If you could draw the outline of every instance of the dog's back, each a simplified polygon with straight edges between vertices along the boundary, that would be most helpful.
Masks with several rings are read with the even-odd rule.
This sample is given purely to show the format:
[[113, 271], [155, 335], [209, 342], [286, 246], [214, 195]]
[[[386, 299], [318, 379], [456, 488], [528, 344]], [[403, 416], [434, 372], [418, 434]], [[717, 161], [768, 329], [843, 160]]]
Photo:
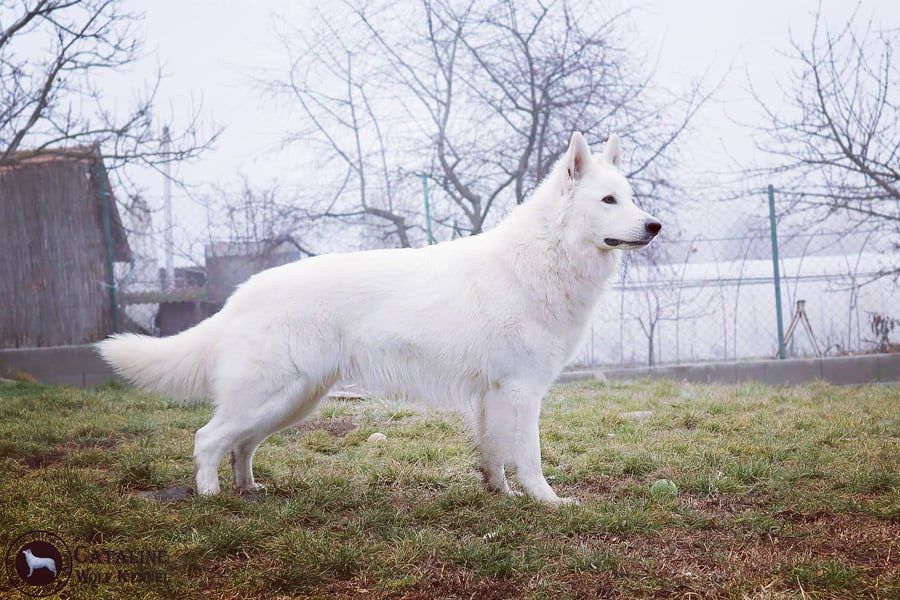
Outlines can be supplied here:
[[189, 330], [165, 339], [121, 333], [97, 345], [104, 359], [129, 382], [165, 396], [196, 401], [212, 394], [245, 393], [232, 385], [244, 373], [249, 380], [264, 377], [277, 387], [276, 377], [295, 378], [298, 363], [306, 376], [317, 381], [348, 381], [385, 393], [424, 399], [445, 407], [463, 405], [474, 389], [482, 390], [507, 367], [519, 369], [529, 342], [522, 334], [531, 300], [516, 293], [516, 281], [497, 262], [489, 234], [424, 249], [392, 249], [315, 257], [260, 272], [239, 288], [219, 313]]

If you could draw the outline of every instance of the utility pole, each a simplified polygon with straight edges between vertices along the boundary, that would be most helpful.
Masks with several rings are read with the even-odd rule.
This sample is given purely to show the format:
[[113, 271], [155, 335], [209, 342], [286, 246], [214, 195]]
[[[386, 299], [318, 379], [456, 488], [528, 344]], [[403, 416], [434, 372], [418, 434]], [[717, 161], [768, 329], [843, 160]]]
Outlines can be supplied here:
[[428, 243], [430, 245], [434, 244], [434, 239], [432, 233], [429, 191], [428, 186], [427, 177], [424, 173], [421, 178], [422, 180], [424, 199], [424, 203], [426, 220], [426, 224]]
[[170, 145], [171, 143], [169, 130], [167, 126], [163, 128], [163, 152], [166, 159], [163, 165], [164, 173], [164, 182], [163, 195], [164, 199], [165, 241], [166, 286], [168, 290], [174, 289], [174, 252], [171, 183]]
[[769, 214], [772, 252], [774, 287], [775, 295], [776, 311], [778, 346], [778, 359], [785, 359], [785, 347], [780, 282], [780, 273], [778, 249], [776, 216], [773, 185], [769, 184], [767, 189], [768, 195]]

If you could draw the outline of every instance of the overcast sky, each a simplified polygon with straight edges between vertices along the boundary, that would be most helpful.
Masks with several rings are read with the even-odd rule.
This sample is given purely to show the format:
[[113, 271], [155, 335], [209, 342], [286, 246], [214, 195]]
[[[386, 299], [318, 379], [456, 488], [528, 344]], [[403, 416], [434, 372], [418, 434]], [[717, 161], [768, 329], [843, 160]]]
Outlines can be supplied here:
[[[161, 91], [161, 113], [171, 105], [177, 114], [192, 101], [202, 97], [206, 115], [227, 128], [214, 151], [180, 171], [186, 182], [198, 186], [235, 184], [237, 172], [262, 185], [275, 179], [290, 186], [298, 182], [300, 174], [289, 153], [280, 149], [280, 139], [292, 115], [277, 111], [252, 82], [253, 76], [283, 60], [274, 30], [276, 21], [284, 20], [302, 26], [308, 2], [229, 0], [156, 0], [151, 3], [134, 1], [134, 9], [145, 13], [147, 55], [128, 83], [118, 86], [124, 96], [137, 79], [150, 77], [158, 61], [168, 75]], [[619, 4], [634, 7], [635, 52], [659, 57], [656, 85], [684, 90], [687, 82], [704, 74], [710, 83], [726, 77], [715, 99], [696, 119], [691, 136], [692, 161], [684, 166], [685, 172], [708, 173], [729, 168], [728, 154], [745, 163], [756, 159], [746, 130], [732, 121], [752, 122], [759, 117], [746, 89], [747, 73], [760, 93], [777, 106], [780, 94], [775, 82], [789, 73], [790, 63], [780, 52], [787, 49], [789, 29], [801, 40], [809, 38], [816, 1], [758, 0], [754, 2], [723, 2], [719, 0], [646, 0]], [[862, 0], [859, 16], [873, 19], [879, 27], [900, 28], [900, 3], [896, 0]], [[823, 11], [832, 28], [844, 23], [856, 5], [850, 0], [824, 0]], [[163, 186], [157, 175], [138, 178], [151, 198], [158, 197]]]

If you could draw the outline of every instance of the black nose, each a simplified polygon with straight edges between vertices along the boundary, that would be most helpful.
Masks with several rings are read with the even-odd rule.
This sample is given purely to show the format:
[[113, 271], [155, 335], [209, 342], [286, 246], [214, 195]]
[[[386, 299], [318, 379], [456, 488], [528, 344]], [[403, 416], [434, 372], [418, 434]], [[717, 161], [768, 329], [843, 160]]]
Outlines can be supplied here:
[[653, 220], [649, 220], [645, 222], [645, 228], [647, 232], [653, 235], [657, 235], [662, 227], [661, 223]]

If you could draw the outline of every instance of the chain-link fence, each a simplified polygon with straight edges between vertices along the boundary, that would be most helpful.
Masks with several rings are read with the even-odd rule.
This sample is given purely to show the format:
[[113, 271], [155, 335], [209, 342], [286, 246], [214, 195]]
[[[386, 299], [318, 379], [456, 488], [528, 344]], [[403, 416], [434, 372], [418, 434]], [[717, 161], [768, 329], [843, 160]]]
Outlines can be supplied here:
[[[573, 359], [573, 366], [634, 366], [775, 357], [780, 353], [771, 230], [762, 194], [754, 218], [732, 216], [727, 209], [703, 214], [704, 230], [723, 234], [685, 233], [685, 228], [667, 227], [655, 244], [657, 252], [624, 253], [620, 277], [610, 282], [593, 319], [586, 343]], [[224, 223], [221, 209], [182, 195], [174, 202], [171, 247], [168, 243], [161, 198], [132, 202], [122, 215], [135, 261], [119, 268], [120, 296], [129, 327], [156, 334], [174, 333], [215, 312], [235, 286], [259, 270], [302, 258], [296, 247], [282, 239], [273, 240], [236, 232]], [[897, 349], [890, 340], [899, 315], [897, 278], [883, 275], [897, 268], [897, 256], [883, 252], [874, 230], [843, 231], [826, 223], [799, 225], [784, 217], [777, 226], [784, 356], [844, 355]], [[167, 255], [172, 254], [172, 273], [167, 272]]]
[[[733, 242], [769, 244], [768, 235], [753, 235], [741, 240], [716, 238], [659, 241], [681, 249], [687, 256], [681, 264], [636, 265], [625, 263], [621, 281], [612, 284], [597, 310], [585, 348], [574, 361], [581, 366], [606, 365], [630, 366], [777, 357], [779, 349], [774, 270], [770, 252], [749, 252], [737, 259], [716, 259], [714, 249]], [[821, 252], [782, 255], [779, 260], [784, 349], [785, 356], [818, 356], [856, 354], [889, 349], [890, 336], [878, 330], [879, 324], [897, 313], [897, 287], [891, 277], [883, 277], [885, 255], [866, 251], [838, 233], [797, 234], [791, 239], [824, 246]], [[713, 256], [694, 250], [703, 245], [712, 251]]]
[[[766, 218], [764, 200], [755, 205], [755, 213], [738, 215], [727, 205], [724, 210], [706, 210], [700, 218], [702, 231], [727, 233], [661, 236], [655, 243], [661, 249], [650, 259], [640, 254], [626, 254], [620, 279], [612, 283], [597, 309], [585, 347], [573, 361], [584, 367], [601, 365], [622, 367], [765, 358], [827, 356], [896, 351], [900, 346], [891, 342], [894, 327], [900, 333], [897, 272], [900, 262], [895, 251], [897, 240], [883, 240], [884, 229], [844, 228], [838, 220], [804, 221], [785, 215], [775, 220], [775, 199], [773, 194], [771, 218]], [[773, 261], [773, 246], [778, 259]]]

